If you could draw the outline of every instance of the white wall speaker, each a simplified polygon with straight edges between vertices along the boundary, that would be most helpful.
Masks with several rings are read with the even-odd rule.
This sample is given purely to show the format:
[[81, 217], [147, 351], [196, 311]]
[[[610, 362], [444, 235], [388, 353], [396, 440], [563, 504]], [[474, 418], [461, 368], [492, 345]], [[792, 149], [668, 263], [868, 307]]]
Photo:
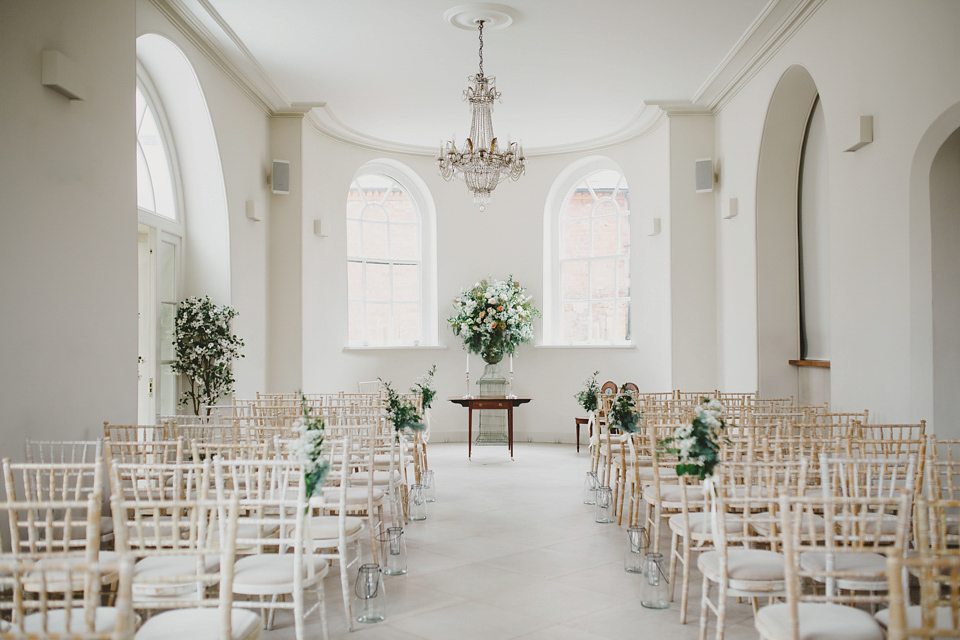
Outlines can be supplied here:
[[313, 222], [313, 227], [314, 235], [321, 238], [325, 238], [328, 236], [323, 233], [322, 226], [322, 219], [315, 219]]
[[661, 233], [661, 218], [652, 218], [647, 222], [646, 229], [646, 235], [651, 236], [657, 235]]
[[714, 187], [715, 179], [712, 159], [707, 158], [695, 160], [695, 187], [697, 193], [703, 193], [712, 192]]
[[290, 191], [290, 162], [282, 160], [274, 160], [272, 163], [271, 184], [272, 192], [275, 194], [289, 195]]

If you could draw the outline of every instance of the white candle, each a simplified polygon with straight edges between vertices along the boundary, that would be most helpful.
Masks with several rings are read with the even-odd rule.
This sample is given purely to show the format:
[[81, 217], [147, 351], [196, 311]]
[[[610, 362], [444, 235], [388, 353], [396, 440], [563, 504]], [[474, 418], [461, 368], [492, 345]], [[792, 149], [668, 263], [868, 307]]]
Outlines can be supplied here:
[[466, 368], [465, 373], [468, 374], [469, 374], [469, 351], [467, 351], [466, 356]]
[[510, 373], [513, 374], [513, 354], [510, 354], [509, 363]]

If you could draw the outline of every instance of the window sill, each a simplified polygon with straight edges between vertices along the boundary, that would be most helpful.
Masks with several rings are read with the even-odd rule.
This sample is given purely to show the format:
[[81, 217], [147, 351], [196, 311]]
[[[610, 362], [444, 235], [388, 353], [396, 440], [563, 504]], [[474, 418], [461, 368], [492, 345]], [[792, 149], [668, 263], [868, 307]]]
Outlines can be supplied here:
[[626, 349], [624, 350], [636, 349], [636, 345], [632, 344], [538, 344], [533, 346], [536, 349]]
[[826, 360], [789, 360], [788, 362], [790, 365], [802, 367], [811, 367], [830, 368], [830, 361]]
[[445, 345], [380, 345], [376, 346], [346, 346], [341, 350], [345, 352], [382, 351], [413, 350], [445, 350], [449, 347]]

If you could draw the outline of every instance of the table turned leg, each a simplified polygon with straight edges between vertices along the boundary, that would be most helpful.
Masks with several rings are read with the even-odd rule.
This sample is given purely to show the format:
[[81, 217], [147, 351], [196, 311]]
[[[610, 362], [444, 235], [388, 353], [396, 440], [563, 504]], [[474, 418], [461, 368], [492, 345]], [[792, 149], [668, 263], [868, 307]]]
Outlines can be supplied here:
[[472, 407], [468, 405], [467, 410], [468, 408], [468, 461], [472, 459], [472, 417], [473, 411]]
[[510, 455], [512, 461], [514, 458], [513, 444], [514, 440], [513, 419], [513, 407], [512, 402], [508, 409], [508, 436]]

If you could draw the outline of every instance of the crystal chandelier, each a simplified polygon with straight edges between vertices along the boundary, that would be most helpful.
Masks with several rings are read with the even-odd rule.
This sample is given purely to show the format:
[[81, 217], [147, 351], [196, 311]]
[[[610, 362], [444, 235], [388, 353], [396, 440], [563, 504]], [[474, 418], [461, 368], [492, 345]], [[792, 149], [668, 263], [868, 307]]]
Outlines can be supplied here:
[[474, 195], [474, 203], [479, 205], [481, 213], [490, 201], [490, 194], [500, 182], [506, 179], [515, 181], [524, 173], [525, 163], [522, 146], [514, 142], [508, 142], [505, 148], [501, 148], [494, 134], [492, 122], [493, 102], [500, 99], [500, 93], [496, 90], [495, 77], [485, 77], [483, 71], [483, 32], [484, 20], [478, 20], [479, 30], [479, 72], [474, 76], [468, 78], [473, 84], [464, 91], [463, 99], [470, 103], [472, 117], [470, 135], [459, 149], [453, 140], [442, 144], [437, 158], [440, 174], [447, 182], [456, 177], [462, 178]]

